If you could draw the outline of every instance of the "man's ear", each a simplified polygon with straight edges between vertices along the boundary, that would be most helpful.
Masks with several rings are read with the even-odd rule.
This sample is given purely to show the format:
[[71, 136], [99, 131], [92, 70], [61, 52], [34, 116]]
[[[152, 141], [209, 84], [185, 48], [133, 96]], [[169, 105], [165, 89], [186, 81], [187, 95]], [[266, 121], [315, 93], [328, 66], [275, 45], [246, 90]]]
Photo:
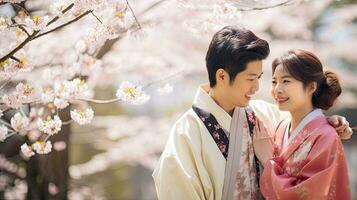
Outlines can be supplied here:
[[220, 68], [216, 71], [216, 78], [217, 84], [222, 84], [222, 83], [224, 84], [229, 82], [229, 76], [228, 74], [224, 69]]

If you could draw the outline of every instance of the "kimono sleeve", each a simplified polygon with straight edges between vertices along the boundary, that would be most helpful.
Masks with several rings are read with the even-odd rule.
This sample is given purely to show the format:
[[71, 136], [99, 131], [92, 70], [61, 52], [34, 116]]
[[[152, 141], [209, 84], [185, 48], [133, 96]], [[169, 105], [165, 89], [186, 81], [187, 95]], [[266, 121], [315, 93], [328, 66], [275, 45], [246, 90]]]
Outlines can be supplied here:
[[341, 142], [340, 141], [333, 127], [320, 130], [324, 133], [317, 137], [311, 149], [299, 170], [295, 175], [288, 174], [285, 169], [282, 157], [277, 157], [272, 159], [267, 162], [260, 180], [262, 193], [266, 199], [344, 199], [351, 199], [348, 187], [347, 167]]
[[[190, 123], [178, 123], [172, 130], [168, 142], [157, 166], [153, 174], [157, 193], [159, 200], [202, 200], [206, 199], [204, 189], [206, 186], [203, 185], [200, 178], [205, 169], [204, 168], [200, 156], [200, 143], [199, 138], [195, 137], [199, 134], [197, 125]], [[186, 132], [192, 132], [189, 134]]]
[[259, 119], [264, 122], [264, 125], [273, 133], [276, 128], [280, 122], [287, 118], [289, 118], [289, 114], [288, 112], [280, 111], [276, 105], [262, 100], [252, 100], [250, 104], [251, 107], [254, 111]]

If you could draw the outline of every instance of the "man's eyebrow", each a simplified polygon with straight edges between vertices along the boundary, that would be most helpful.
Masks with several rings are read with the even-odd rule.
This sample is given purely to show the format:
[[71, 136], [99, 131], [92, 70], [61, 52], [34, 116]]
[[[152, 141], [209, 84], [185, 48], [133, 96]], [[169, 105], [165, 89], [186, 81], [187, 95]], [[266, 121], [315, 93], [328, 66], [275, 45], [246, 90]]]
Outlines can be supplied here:
[[260, 74], [252, 73], [248, 74], [248, 76], [260, 76], [264, 73], [262, 71]]

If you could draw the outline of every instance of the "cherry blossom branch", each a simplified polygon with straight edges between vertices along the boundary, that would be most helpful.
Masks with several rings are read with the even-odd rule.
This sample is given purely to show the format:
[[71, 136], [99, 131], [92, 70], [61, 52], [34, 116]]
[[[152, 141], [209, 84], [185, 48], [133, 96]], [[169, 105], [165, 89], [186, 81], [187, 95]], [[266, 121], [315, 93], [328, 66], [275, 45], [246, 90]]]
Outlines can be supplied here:
[[[85, 98], [79, 98], [81, 99], [76, 99], [76, 100], [89, 102], [94, 103], [101, 104], [105, 104], [117, 102], [123, 100], [119, 98], [110, 99], [106, 100], [93, 99]], [[156, 81], [149, 83], [144, 86], [143, 85], [143, 89], [150, 87], [153, 85], [158, 84], [164, 81], [166, 81], [173, 78], [174, 77], [179, 75], [184, 71], [182, 70], [174, 74], [168, 76]]]
[[[73, 8], [74, 4], [73, 2], [72, 4], [71, 4], [65, 8], [62, 12], [62, 14], [64, 14], [72, 8]], [[59, 19], [59, 16], [54, 17], [51, 21], [49, 21], [46, 26], [47, 27]]]
[[23, 104], [28, 104], [41, 102], [41, 98], [36, 98], [38, 99], [33, 99], [28, 101], [24, 101]]
[[9, 108], [7, 108], [1, 111], [4, 113], [9, 110], [11, 109]]
[[[26, 44], [35, 39], [39, 37], [37, 36], [36, 35], [41, 31], [35, 31], [30, 35], [20, 44], [14, 49], [6, 55], [1, 58], [0, 59], [0, 63], [3, 62], [8, 59], [18, 51], [23, 48]], [[52, 19], [52, 20], [47, 23], [46, 27], [47, 27], [59, 19], [59, 16], [57, 16]], [[72, 3], [61, 12], [64, 14], [74, 6], [74, 4]], [[83, 17], [84, 16], [80, 16], [76, 18]], [[66, 23], [67, 26], [70, 23]], [[41, 34], [42, 37], [45, 34]], [[78, 21], [76, 20], [71, 20], [74, 21]], [[63, 27], [62, 25], [61, 28]]]
[[[41, 99], [39, 98], [35, 99], [34, 99], [27, 101], [22, 102], [22, 105], [31, 104], [40, 104], [41, 103]], [[4, 102], [0, 101], [0, 104], [4, 104]], [[8, 107], [4, 110], [6, 110], [10, 109], [10, 107]]]
[[150, 87], [153, 85], [159, 84], [163, 82], [173, 78], [179, 75], [181, 75], [181, 73], [185, 70], [181, 70], [173, 74], [158, 80], [153, 82], [149, 83], [142, 88], [144, 89]]
[[[100, 59], [100, 58], [104, 57], [105, 54], [110, 51], [115, 43], [119, 41], [122, 37], [120, 35], [118, 38], [111, 40], [107, 40], [104, 45], [100, 48], [96, 54], [96, 58]], [[138, 16], [141, 16], [145, 14], [151, 10], [168, 0], [159, 0], [148, 7], [144, 10], [139, 13]], [[129, 29], [133, 27], [135, 25], [132, 25]], [[125, 33], [124, 31], [123, 33]]]
[[50, 137], [50, 135], [47, 135], [43, 142], [46, 142]]
[[24, 11], [27, 16], [30, 16], [29, 12], [23, 7], [21, 5], [14, 3], [16, 4], [12, 4], [13, 6], [23, 11]]
[[161, 0], [159, 1], [158, 1], [154, 3], [148, 7], [143, 11], [138, 15], [140, 16], [144, 14], [157, 6], [158, 6], [162, 3], [168, 0]]
[[14, 56], [10, 56], [10, 59], [17, 61], [19, 63], [21, 63], [21, 61], [17, 58]]
[[101, 20], [100, 20], [98, 16], [95, 15], [93, 11], [90, 11], [91, 14], [102, 24], [103, 24]]
[[68, 125], [72, 123], [73, 121], [74, 120], [69, 120], [61, 123], [63, 124], [61, 125]]
[[[247, 11], [264, 10], [270, 9], [278, 7], [287, 5], [291, 3], [296, 0], [286, 0], [286, 1], [272, 5], [260, 7], [241, 8], [238, 7], [242, 5], [239, 5], [239, 3], [236, 3], [233, 5], [237, 6], [237, 9], [235, 10], [243, 12]], [[213, 10], [210, 8], [189, 8], [193, 10], [204, 11], [208, 11]]]
[[274, 5], [262, 7], [245, 8], [238, 8], [238, 11], [246, 11], [261, 10], [269, 9], [278, 7], [282, 6], [287, 5], [295, 0], [287, 0], [285, 1]]
[[23, 24], [21, 24], [17, 23], [15, 19], [13, 17], [11, 20], [13, 24], [9, 25], [11, 24], [6, 24], [10, 27], [16, 27], [20, 28], [23, 32], [25, 32], [27, 36], [30, 36], [29, 32], [23, 27], [27, 25]]
[[77, 21], [88, 14], [91, 13], [91, 10], [85, 12], [84, 13], [77, 17], [72, 20], [69, 21], [65, 23], [50, 30], [37, 35], [38, 36], [36, 36], [32, 39], [36, 39], [43, 36], [55, 31], [64, 27], [72, 23]]
[[75, 99], [81, 101], [85, 101], [93, 103], [102, 104], [106, 104], [116, 102], [121, 100], [120, 98], [116, 98], [107, 100], [103, 100], [91, 99], [85, 98], [81, 98], [79, 99]]
[[10, 124], [4, 120], [0, 118], [0, 122], [10, 127], [11, 128], [12, 127], [11, 124]]
[[9, 78], [0, 86], [0, 90], [4, 88], [11, 80], [11, 78]]
[[23, 42], [10, 52], [6, 55], [4, 56], [0, 59], [0, 63], [3, 62], [9, 58], [14, 54], [21, 49], [34, 38], [39, 31], [34, 31], [31, 35], [26, 38]]
[[31, 36], [30, 35], [26, 29], [25, 30], [24, 26], [20, 25], [18, 27], [24, 32], [25, 32], [27, 36]]
[[141, 29], [141, 26], [135, 14], [135, 13], [132, 8], [128, 0], [126, 0], [126, 2], [129, 8], [132, 13], [135, 20], [137, 24], [139, 29]]
[[13, 132], [11, 133], [6, 135], [5, 139], [6, 139], [16, 134], [17, 134], [17, 132]]
[[25, 112], [23, 110], [21, 106], [20, 109], [19, 109], [21, 114], [24, 116], [26, 116]]

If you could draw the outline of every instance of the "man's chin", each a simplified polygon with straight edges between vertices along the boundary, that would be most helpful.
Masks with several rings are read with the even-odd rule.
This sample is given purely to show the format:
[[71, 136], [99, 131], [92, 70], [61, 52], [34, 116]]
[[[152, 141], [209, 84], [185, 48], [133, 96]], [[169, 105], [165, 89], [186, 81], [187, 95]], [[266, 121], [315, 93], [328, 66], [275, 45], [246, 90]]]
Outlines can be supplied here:
[[237, 103], [236, 106], [239, 107], [247, 107], [249, 104], [249, 100], [246, 101]]

